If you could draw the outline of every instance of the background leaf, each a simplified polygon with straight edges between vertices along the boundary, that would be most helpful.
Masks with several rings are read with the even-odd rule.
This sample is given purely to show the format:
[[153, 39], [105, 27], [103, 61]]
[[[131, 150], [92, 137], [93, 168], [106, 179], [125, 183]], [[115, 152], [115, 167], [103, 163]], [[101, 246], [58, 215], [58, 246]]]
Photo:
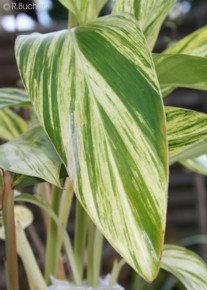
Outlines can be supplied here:
[[17, 138], [5, 144], [0, 146], [0, 167], [4, 169], [12, 172], [19, 173], [24, 175], [38, 177], [43, 179], [57, 186], [61, 187], [59, 177], [61, 165], [61, 161], [58, 156], [46, 135], [42, 129], [40, 125], [36, 125], [23, 134]]
[[146, 280], [150, 281], [154, 279], [159, 269], [166, 215], [166, 202], [168, 177], [167, 148], [164, 111], [158, 83], [151, 56], [146, 44], [145, 39], [134, 18], [127, 14], [116, 16], [109, 16], [101, 18], [87, 26], [82, 26], [69, 31], [65, 31], [44, 35], [36, 34], [29, 36], [19, 37], [16, 44], [16, 53], [18, 65], [24, 82], [29, 92], [37, 114], [47, 133], [59, 154], [67, 166], [76, 193], [83, 206], [98, 227], [117, 250]]
[[168, 142], [168, 149], [170, 160], [170, 164], [181, 159], [191, 158], [196, 157], [206, 152], [207, 136], [207, 115], [202, 113], [185, 109], [173, 107], [165, 107], [166, 113], [167, 122]]
[[201, 28], [192, 33], [176, 43], [164, 51], [164, 54], [172, 54], [176, 53], [185, 54], [196, 56], [205, 57], [207, 56], [207, 26], [205, 26]]
[[161, 267], [175, 276], [183, 283], [187, 290], [202, 290], [207, 289], [207, 267], [204, 261], [197, 255], [191, 251], [181, 247], [172, 245], [165, 245], [162, 260]]
[[4, 88], [0, 89], [0, 109], [8, 107], [21, 106], [19, 105], [24, 106], [30, 104], [30, 101], [27, 93], [23, 90], [12, 88]]
[[7, 141], [12, 139], [18, 136], [27, 130], [27, 124], [24, 120], [24, 119], [19, 116], [11, 110], [7, 108], [0, 110], [0, 138]]
[[138, 0], [115, 0], [113, 11], [114, 14], [119, 13], [127, 12], [134, 15], [138, 21], [141, 28], [144, 34], [151, 49], [153, 48], [156, 41], [162, 24], [167, 15], [169, 10], [175, 2], [175, 0]]
[[[182, 165], [186, 167], [192, 171], [196, 172], [200, 174], [206, 175], [207, 177], [207, 154], [204, 154], [195, 158], [182, 160], [180, 162]], [[207, 139], [206, 141], [206, 147], [207, 145]]]
[[154, 54], [153, 57], [154, 62], [159, 81], [161, 88], [163, 96], [165, 96], [175, 89], [175, 88], [180, 87], [190, 88], [202, 90], [207, 90], [207, 81], [206, 77], [207, 73], [207, 58], [195, 56], [180, 54]]

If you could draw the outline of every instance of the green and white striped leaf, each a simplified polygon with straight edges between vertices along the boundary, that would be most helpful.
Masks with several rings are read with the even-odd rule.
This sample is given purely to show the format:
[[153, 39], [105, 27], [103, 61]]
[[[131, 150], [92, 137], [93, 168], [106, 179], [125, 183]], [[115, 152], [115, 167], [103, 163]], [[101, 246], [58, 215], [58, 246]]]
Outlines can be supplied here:
[[158, 36], [160, 28], [163, 22], [167, 15], [169, 10], [175, 2], [175, 0], [119, 0], [115, 0], [113, 11], [114, 14], [119, 13], [127, 12], [134, 15], [138, 21], [141, 28], [144, 34], [151, 49], [153, 48]]
[[29, 101], [28, 95], [24, 90], [12, 88], [2, 88], [4, 89], [0, 89], [0, 109], [8, 107], [23, 106], [30, 104], [30, 99]]
[[179, 54], [154, 54], [153, 57], [154, 62], [159, 81], [161, 88], [163, 96], [165, 96], [175, 89], [175, 88], [180, 87], [190, 88], [202, 90], [207, 90], [207, 77], [206, 79], [207, 71], [207, 58], [189, 55]]
[[172, 54], [176, 53], [192, 55], [194, 56], [207, 57], [207, 26], [204, 26], [189, 35], [176, 43], [164, 51], [164, 54]]
[[45, 35], [37, 34], [19, 37], [16, 43], [16, 57], [23, 81], [28, 90], [38, 116], [53, 144], [64, 162], [73, 181], [75, 191], [80, 201], [97, 226], [116, 249], [134, 269], [138, 271], [148, 282], [155, 278], [159, 268], [166, 218], [166, 203], [168, 176], [167, 151], [165, 124], [165, 117], [157, 79], [150, 53], [147, 49], [145, 39], [134, 18], [127, 14], [104, 17], [89, 25]]
[[[192, 159], [181, 160], [180, 163], [184, 166], [193, 171], [200, 174], [205, 175], [207, 176], [207, 154], [204, 154], [202, 155]], [[206, 147], [207, 148], [207, 139], [205, 143]], [[206, 150], [207, 153], [207, 149]]]
[[6, 141], [11, 140], [16, 137], [18, 136], [27, 130], [27, 125], [25, 121], [19, 116], [8, 108], [6, 108], [1, 110], [0, 111], [0, 139], [2, 139]]
[[[84, 24], [89, 22], [95, 20], [96, 16], [97, 16], [98, 8], [100, 8], [103, 3], [103, 0], [102, 1], [94, 0], [59, 0], [63, 5], [75, 15], [79, 23], [80, 24]], [[98, 1], [99, 3], [96, 2]]]
[[207, 143], [207, 115], [202, 113], [185, 109], [173, 107], [165, 107], [166, 111], [167, 124], [168, 138], [168, 150], [171, 164], [179, 160], [189, 158], [193, 158], [205, 153], [206, 153]]
[[203, 260], [199, 256], [193, 252], [189, 250], [179, 246], [169, 245], [165, 245], [162, 258], [161, 267], [167, 271], [171, 273], [179, 279], [186, 288], [188, 290], [203, 290], [207, 289], [207, 266]]
[[13, 172], [29, 176], [38, 177], [43, 179], [57, 186], [61, 187], [59, 177], [61, 165], [61, 162], [56, 152], [50, 142], [48, 138], [42, 129], [40, 125], [36, 125], [23, 134], [17, 138], [5, 144], [0, 146], [0, 168]]

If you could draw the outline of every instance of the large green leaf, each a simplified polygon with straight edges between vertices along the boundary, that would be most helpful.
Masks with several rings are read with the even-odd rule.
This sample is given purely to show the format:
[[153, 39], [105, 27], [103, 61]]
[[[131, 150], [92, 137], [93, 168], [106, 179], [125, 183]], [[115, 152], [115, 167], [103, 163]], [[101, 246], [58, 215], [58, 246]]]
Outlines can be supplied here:
[[203, 290], [207, 289], [207, 267], [204, 261], [197, 255], [191, 251], [186, 249], [179, 246], [169, 245], [165, 245], [162, 260], [161, 267], [175, 276], [183, 283], [187, 290]]
[[37, 34], [19, 37], [16, 43], [16, 55], [18, 64], [24, 83], [28, 90], [38, 116], [52, 142], [64, 162], [73, 181], [75, 191], [82, 204], [95, 223], [111, 243], [133, 268], [149, 281], [154, 279], [159, 269], [165, 225], [167, 186], [168, 180], [167, 147], [164, 110], [150, 52], [148, 51], [145, 39], [134, 18], [127, 14], [104, 17], [89, 25], [45, 35]]
[[153, 48], [156, 41], [161, 26], [168, 13], [168, 12], [171, 7], [175, 2], [175, 0], [119, 0], [115, 0], [114, 8], [113, 9], [113, 13], [120, 13], [127, 12], [133, 14], [137, 19], [150, 47]]
[[38, 177], [43, 179], [55, 185], [61, 187], [59, 177], [61, 165], [61, 162], [58, 156], [46, 135], [39, 125], [36, 125], [23, 134], [17, 138], [5, 144], [0, 146], [0, 167], [6, 170], [17, 173], [23, 174], [29, 176]]
[[100, 9], [101, 5], [101, 1], [103, 5], [103, 1], [98, 0], [99, 4], [97, 4], [97, 0], [59, 0], [62, 4], [76, 16], [79, 23], [82, 24], [86, 23], [95, 19], [97, 15], [98, 9]]
[[179, 54], [154, 54], [153, 57], [158, 77], [162, 92], [163, 96], [167, 95], [167, 94], [175, 89], [175, 88], [180, 87], [190, 88], [202, 90], [207, 90], [207, 77], [206, 79], [207, 71], [207, 58], [189, 55]]
[[176, 53], [193, 55], [194, 56], [207, 57], [207, 26], [204, 26], [176, 43], [164, 51], [164, 54], [171, 54]]
[[23, 105], [27, 105], [31, 102], [30, 101], [28, 97], [28, 94], [23, 90], [12, 88], [2, 88], [4, 89], [0, 89], [0, 109], [7, 107], [11, 107]]
[[18, 136], [22, 133], [27, 130], [27, 125], [25, 121], [19, 116], [8, 108], [7, 108], [0, 110], [0, 138], [7, 141], [12, 139]]
[[196, 157], [206, 152], [207, 138], [207, 115], [202, 113], [185, 109], [173, 107], [165, 107], [166, 113], [167, 122], [168, 140], [168, 149], [170, 160], [170, 164], [181, 159], [191, 158]]

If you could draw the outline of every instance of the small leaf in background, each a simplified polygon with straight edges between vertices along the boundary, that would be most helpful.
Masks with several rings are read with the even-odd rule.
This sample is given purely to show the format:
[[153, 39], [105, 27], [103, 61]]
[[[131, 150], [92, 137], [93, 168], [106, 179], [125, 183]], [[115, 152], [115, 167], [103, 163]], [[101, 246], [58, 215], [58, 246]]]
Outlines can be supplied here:
[[205, 152], [206, 152], [207, 138], [207, 115], [203, 113], [175, 107], [165, 107], [167, 122], [168, 144], [168, 150], [171, 164], [181, 159], [190, 158], [198, 156]]
[[2, 139], [8, 141], [13, 139], [21, 134], [27, 130], [27, 124], [24, 120], [24, 119], [19, 116], [11, 110], [7, 108], [0, 110], [0, 139]]
[[27, 88], [39, 119], [55, 147], [68, 169], [77, 196], [87, 212], [115, 249], [125, 258], [128, 263], [148, 281], [152, 281], [156, 276], [160, 266], [160, 258], [162, 250], [166, 218], [168, 171], [166, 128], [164, 110], [159, 87], [150, 52], [147, 47], [144, 35], [138, 27], [136, 19], [128, 14], [103, 17], [88, 25], [77, 27], [70, 31], [67, 30], [45, 35], [37, 34], [19, 37], [16, 43], [16, 57], [23, 81]]
[[176, 43], [167, 49], [162, 53], [166, 54], [172, 54], [176, 53], [192, 55], [194, 56], [207, 57], [207, 26], [205, 26], [201, 28], [192, 33]]
[[[180, 163], [187, 168], [192, 171], [200, 174], [205, 175], [207, 176], [207, 153], [205, 154], [204, 154], [195, 158], [188, 159], [182, 160], [181, 159]], [[205, 144], [206, 146], [206, 153], [207, 151], [207, 139]]]
[[30, 104], [30, 101], [28, 95], [25, 90], [18, 89], [12, 88], [1, 88], [0, 91], [0, 109], [8, 107], [23, 106]]
[[187, 290], [202, 290], [207, 289], [207, 266], [203, 260], [197, 255], [191, 251], [187, 249], [183, 248], [179, 246], [169, 245], [165, 245], [162, 258], [161, 267], [165, 270], [171, 273], [181, 281]]
[[43, 179], [54, 185], [61, 187], [60, 180], [60, 171], [62, 163], [55, 150], [40, 125], [36, 125], [17, 138], [5, 144], [0, 146], [0, 167], [6, 170], [24, 175], [38, 177]]
[[119, 0], [115, 0], [113, 11], [114, 14], [119, 13], [127, 12], [134, 15], [136, 19], [137, 19], [151, 49], [153, 49], [154, 45], [156, 41], [162, 24], [168, 13], [170, 8], [172, 7], [176, 0]]
[[202, 90], [207, 90], [207, 77], [206, 79], [207, 71], [207, 58], [189, 55], [179, 54], [153, 54], [153, 58], [155, 65], [156, 70], [159, 81], [163, 96], [165, 96], [171, 92], [178, 87], [190, 88]]

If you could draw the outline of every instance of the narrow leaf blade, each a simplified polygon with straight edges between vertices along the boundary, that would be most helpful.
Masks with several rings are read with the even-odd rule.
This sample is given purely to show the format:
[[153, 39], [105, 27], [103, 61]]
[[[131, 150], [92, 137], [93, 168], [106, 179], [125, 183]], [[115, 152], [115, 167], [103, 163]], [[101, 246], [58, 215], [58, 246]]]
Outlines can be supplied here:
[[[43, 126], [59, 154], [66, 165], [73, 182], [75, 192], [83, 206], [98, 227], [117, 250], [146, 280], [150, 281], [154, 279], [159, 269], [166, 218], [166, 203], [168, 176], [167, 148], [164, 111], [158, 83], [150, 53], [147, 48], [145, 39], [134, 18], [127, 14], [104, 17], [89, 25], [79, 27], [72, 30], [45, 35], [37, 34], [18, 38], [16, 46], [16, 54], [19, 67], [22, 77], [32, 99], [37, 114]], [[38, 85], [32, 86], [35, 78]]]
[[187, 290], [202, 290], [207, 289], [207, 267], [204, 261], [197, 255], [191, 251], [187, 249], [183, 248], [179, 246], [169, 245], [165, 245], [162, 260], [161, 267], [175, 276], [183, 283]]

